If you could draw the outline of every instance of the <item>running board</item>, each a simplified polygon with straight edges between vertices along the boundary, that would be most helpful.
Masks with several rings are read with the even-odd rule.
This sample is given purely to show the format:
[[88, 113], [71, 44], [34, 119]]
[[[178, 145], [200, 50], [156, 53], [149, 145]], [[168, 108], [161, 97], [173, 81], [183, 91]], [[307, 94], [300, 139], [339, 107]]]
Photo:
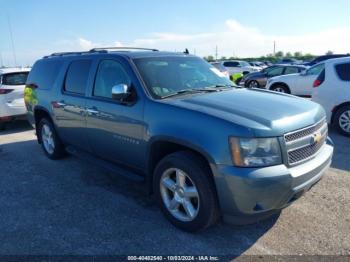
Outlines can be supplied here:
[[102, 159], [94, 156], [82, 150], [76, 148], [72, 146], [68, 146], [65, 148], [68, 153], [73, 155], [77, 157], [90, 163], [93, 163], [109, 171], [114, 174], [130, 179], [136, 182], [144, 182], [145, 178], [142, 176], [128, 169], [121, 167], [120, 166]]

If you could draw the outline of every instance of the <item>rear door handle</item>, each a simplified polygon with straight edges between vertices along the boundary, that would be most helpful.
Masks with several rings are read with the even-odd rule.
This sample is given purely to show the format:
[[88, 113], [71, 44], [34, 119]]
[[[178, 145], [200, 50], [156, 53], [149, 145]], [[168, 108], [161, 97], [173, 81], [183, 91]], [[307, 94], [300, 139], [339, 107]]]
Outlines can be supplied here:
[[99, 113], [99, 111], [93, 108], [90, 108], [86, 109], [86, 110], [89, 115], [95, 115]]

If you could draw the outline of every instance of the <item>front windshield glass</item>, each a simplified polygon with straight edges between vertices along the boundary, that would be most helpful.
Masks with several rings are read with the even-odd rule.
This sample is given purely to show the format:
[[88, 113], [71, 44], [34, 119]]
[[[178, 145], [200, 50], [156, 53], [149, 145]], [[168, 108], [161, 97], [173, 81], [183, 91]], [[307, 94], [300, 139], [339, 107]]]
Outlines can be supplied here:
[[181, 56], [166, 56], [162, 57], [139, 58], [134, 59], [135, 64], [149, 91], [156, 98], [160, 98], [174, 94], [180, 91], [188, 90], [203, 89], [210, 87], [219, 88], [225, 86], [232, 86], [233, 84], [227, 77], [216, 68], [198, 57]]

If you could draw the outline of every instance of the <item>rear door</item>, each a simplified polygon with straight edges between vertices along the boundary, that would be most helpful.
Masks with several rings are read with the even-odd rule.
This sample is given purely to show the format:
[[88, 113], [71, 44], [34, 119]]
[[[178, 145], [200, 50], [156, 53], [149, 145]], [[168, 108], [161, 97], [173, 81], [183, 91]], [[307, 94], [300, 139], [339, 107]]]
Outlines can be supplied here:
[[65, 78], [59, 99], [53, 102], [53, 108], [56, 119], [56, 123], [59, 129], [59, 134], [66, 144], [72, 145], [84, 150], [90, 151], [90, 149], [86, 133], [86, 113], [85, 109], [86, 105], [86, 91], [88, 86], [92, 81], [92, 76], [90, 76], [90, 71], [92, 63], [92, 59], [81, 59], [72, 61], [69, 65], [66, 73]]
[[130, 102], [126, 103], [122, 103], [116, 100], [112, 99], [112, 87], [119, 84], [125, 84], [131, 87], [135, 86], [132, 79], [132, 70], [125, 61], [117, 58], [101, 58], [98, 62], [94, 84], [87, 102], [87, 124], [89, 141], [94, 153], [101, 158], [121, 164], [141, 168], [145, 155], [143, 141], [144, 128], [143, 115], [143, 100], [137, 94], [136, 89], [132, 88], [132, 98]]

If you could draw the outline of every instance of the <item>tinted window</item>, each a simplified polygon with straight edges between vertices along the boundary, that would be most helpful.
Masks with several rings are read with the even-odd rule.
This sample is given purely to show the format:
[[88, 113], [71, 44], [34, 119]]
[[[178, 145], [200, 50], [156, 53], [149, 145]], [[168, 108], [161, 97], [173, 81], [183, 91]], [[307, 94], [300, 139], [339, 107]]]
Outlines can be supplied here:
[[26, 81], [28, 76], [28, 72], [21, 72], [19, 73], [11, 73], [2, 75], [2, 84], [5, 85], [24, 85]]
[[319, 64], [317, 65], [313, 67], [312, 67], [306, 71], [306, 74], [309, 75], [319, 75], [320, 73], [324, 68], [324, 64]]
[[227, 67], [235, 67], [239, 66], [239, 62], [224, 62], [224, 66]]
[[79, 60], [77, 61], [73, 61], [70, 65], [66, 76], [65, 85], [65, 91], [78, 94], [85, 94], [85, 91], [87, 84], [89, 73], [91, 62], [90, 60]]
[[116, 61], [112, 60], [103, 60], [100, 64], [97, 72], [94, 89], [94, 96], [109, 98], [113, 98], [111, 92], [113, 86], [120, 84], [125, 84], [130, 85], [130, 80], [127, 74], [120, 63]]
[[269, 77], [272, 77], [281, 75], [283, 72], [284, 68], [282, 67], [277, 67], [272, 69], [267, 73], [268, 78]]
[[59, 73], [59, 71], [63, 62], [61, 61], [45, 59], [37, 62], [34, 65], [28, 76], [27, 83], [33, 84], [31, 83], [33, 83], [37, 85], [39, 89], [50, 89], [53, 85], [56, 80]]
[[285, 74], [294, 74], [299, 72], [300, 71], [299, 68], [295, 67], [288, 67], [286, 68], [285, 69], [284, 75]]
[[343, 64], [339, 64], [335, 66], [336, 70], [337, 73], [340, 79], [344, 81], [350, 81], [350, 63], [345, 63]]

